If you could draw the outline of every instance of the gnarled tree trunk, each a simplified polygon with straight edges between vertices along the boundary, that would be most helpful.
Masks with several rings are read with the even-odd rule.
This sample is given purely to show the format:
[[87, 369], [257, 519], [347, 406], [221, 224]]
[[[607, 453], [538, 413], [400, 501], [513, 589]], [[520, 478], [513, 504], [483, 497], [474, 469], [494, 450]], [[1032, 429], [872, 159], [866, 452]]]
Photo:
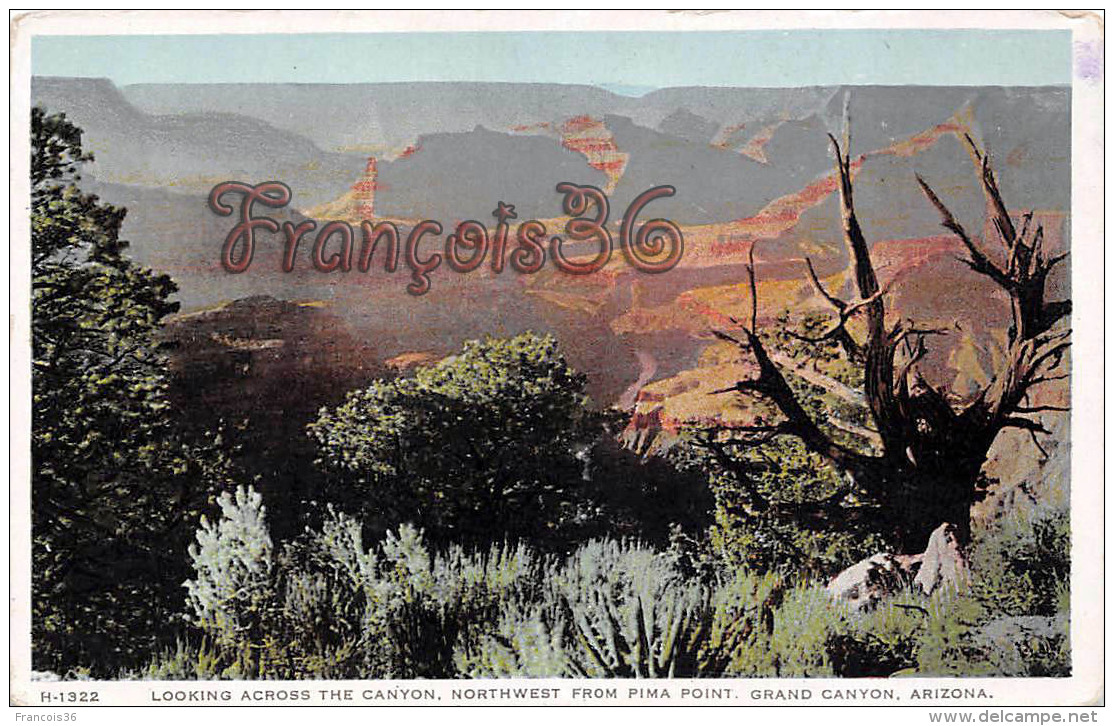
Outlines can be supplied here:
[[[752, 246], [748, 268], [752, 297], [752, 315], [749, 326], [741, 325], [745, 341], [717, 331], [717, 335], [752, 353], [760, 374], [727, 390], [765, 397], [779, 408], [783, 420], [773, 425], [756, 426], [740, 434], [758, 445], [778, 436], [794, 436], [848, 474], [875, 501], [889, 533], [906, 552], [920, 552], [926, 545], [930, 534], [942, 522], [951, 522], [961, 543], [970, 537], [970, 507], [980, 496], [980, 473], [993, 441], [1003, 429], [1014, 427], [1035, 433], [1048, 433], [1035, 414], [1063, 408], [1026, 404], [1030, 389], [1042, 383], [1068, 377], [1058, 370], [1070, 341], [1070, 328], [1057, 325], [1071, 313], [1070, 300], [1050, 302], [1045, 299], [1048, 274], [1066, 255], [1046, 257], [1042, 249], [1043, 230], [1030, 213], [1021, 216], [1018, 230], [1002, 199], [988, 157], [968, 135], [964, 137], [978, 168], [978, 172], [994, 229], [1003, 249], [995, 254], [984, 250], [957, 221], [925, 181], [917, 179], [929, 202], [940, 212], [943, 226], [959, 237], [970, 255], [964, 262], [976, 272], [989, 278], [1010, 296], [1012, 316], [1006, 355], [988, 384], [964, 405], [955, 408], [943, 391], [932, 386], [916, 370], [927, 350], [926, 338], [944, 331], [916, 327], [912, 322], [887, 320], [886, 289], [881, 288], [854, 208], [850, 158], [830, 136], [837, 160], [844, 239], [851, 257], [858, 300], [844, 301], [825, 290], [807, 259], [809, 276], [820, 295], [831, 304], [838, 316], [832, 328], [812, 342], [836, 341], [862, 369], [863, 393], [881, 443], [881, 453], [862, 453], [831, 439], [804, 408], [764, 346], [757, 329], [757, 293]], [[845, 325], [856, 315], [866, 315], [865, 338], [857, 339]], [[825, 507], [839, 504], [826, 499]]]

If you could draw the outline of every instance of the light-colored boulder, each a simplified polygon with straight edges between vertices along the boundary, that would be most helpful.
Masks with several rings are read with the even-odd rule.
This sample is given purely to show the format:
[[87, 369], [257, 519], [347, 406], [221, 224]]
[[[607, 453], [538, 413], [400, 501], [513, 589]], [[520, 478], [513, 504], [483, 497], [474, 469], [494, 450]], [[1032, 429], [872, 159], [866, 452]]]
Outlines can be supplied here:
[[899, 591], [908, 585], [911, 575], [911, 570], [920, 556], [897, 556], [887, 553], [878, 553], [853, 565], [836, 575], [830, 582], [826, 590], [832, 599], [843, 603], [856, 610], [870, 610], [882, 599]]
[[957, 528], [949, 523], [942, 523], [931, 535], [925, 553], [901, 555], [878, 553], [847, 568], [833, 578], [826, 589], [830, 597], [857, 610], [871, 609], [882, 599], [911, 586], [928, 595], [943, 587], [957, 587], [968, 580], [968, 562], [956, 534]]
[[957, 528], [949, 523], [942, 523], [931, 535], [913, 584], [928, 596], [941, 587], [957, 587], [967, 582], [969, 570], [967, 560], [956, 534]]

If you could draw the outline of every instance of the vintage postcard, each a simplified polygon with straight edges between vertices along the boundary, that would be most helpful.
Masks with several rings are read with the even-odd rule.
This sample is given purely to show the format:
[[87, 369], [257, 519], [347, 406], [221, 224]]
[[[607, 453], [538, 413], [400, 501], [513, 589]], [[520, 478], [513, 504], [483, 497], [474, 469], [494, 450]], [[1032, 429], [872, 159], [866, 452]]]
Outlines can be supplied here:
[[11, 22], [11, 704], [22, 706], [444, 705], [1087, 706], [1103, 703], [1103, 16], [1054, 12], [73, 12], [17, 15]]

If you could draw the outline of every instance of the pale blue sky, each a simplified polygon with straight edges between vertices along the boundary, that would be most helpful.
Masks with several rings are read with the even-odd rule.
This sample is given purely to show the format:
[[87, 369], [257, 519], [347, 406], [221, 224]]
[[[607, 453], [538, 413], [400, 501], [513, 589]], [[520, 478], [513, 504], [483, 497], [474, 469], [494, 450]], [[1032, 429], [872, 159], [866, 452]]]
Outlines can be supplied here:
[[32, 59], [34, 75], [106, 77], [121, 85], [137, 83], [285, 82], [306, 83], [344, 83], [410, 81], [484, 81], [600, 84], [633, 95], [660, 86], [757, 86], [784, 87], [843, 84], [994, 85], [1058, 85], [1071, 83], [1071, 37], [1069, 31], [901, 30], [794, 30], [673, 33], [657, 32], [575, 32], [326, 34], [280, 35], [41, 36], [33, 38]]

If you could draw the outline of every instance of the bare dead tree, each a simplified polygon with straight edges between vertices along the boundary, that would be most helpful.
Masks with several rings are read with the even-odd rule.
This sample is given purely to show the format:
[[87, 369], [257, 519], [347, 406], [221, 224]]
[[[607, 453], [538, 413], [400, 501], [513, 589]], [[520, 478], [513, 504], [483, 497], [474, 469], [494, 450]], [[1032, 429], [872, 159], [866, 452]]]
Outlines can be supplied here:
[[[916, 369], [927, 351], [927, 337], [945, 332], [916, 326], [911, 321], [887, 319], [886, 289], [881, 289], [854, 205], [850, 155], [829, 135], [837, 159], [843, 237], [852, 261], [857, 300], [841, 300], [823, 287], [810, 259], [806, 261], [810, 281], [838, 315], [832, 327], [813, 342], [835, 341], [862, 370], [863, 393], [880, 440], [880, 451], [865, 452], [833, 440], [806, 409], [765, 347], [757, 326], [758, 299], [752, 248], [747, 269], [751, 291], [752, 313], [747, 325], [739, 323], [745, 342], [719, 331], [715, 334], [749, 352], [757, 362], [758, 376], [725, 390], [766, 398], [775, 405], [782, 419], [732, 433], [760, 445], [780, 436], [794, 436], [852, 478], [877, 504], [891, 535], [910, 552], [922, 550], [932, 529], [946, 521], [956, 525], [962, 538], [970, 538], [970, 505], [978, 499], [980, 473], [994, 439], [1007, 427], [1048, 434], [1038, 415], [1059, 407], [1025, 405], [1032, 388], [1067, 376], [1060, 369], [1070, 342], [1070, 327], [1058, 324], [1070, 315], [1071, 300], [1047, 301], [1046, 290], [1049, 273], [1067, 254], [1046, 257], [1042, 248], [1044, 233], [1031, 212], [1021, 216], [1019, 229], [1004, 204], [989, 158], [968, 135], [964, 139], [976, 163], [993, 229], [1001, 244], [1002, 253], [992, 253], [966, 231], [924, 179], [916, 177], [926, 197], [941, 215], [942, 225], [961, 240], [969, 256], [961, 261], [1008, 293], [1012, 312], [1007, 351], [988, 384], [964, 403], [953, 405], [946, 393], [927, 382]], [[846, 324], [860, 314], [865, 318], [865, 333], [854, 334]], [[828, 497], [825, 508], [837, 504]]]

